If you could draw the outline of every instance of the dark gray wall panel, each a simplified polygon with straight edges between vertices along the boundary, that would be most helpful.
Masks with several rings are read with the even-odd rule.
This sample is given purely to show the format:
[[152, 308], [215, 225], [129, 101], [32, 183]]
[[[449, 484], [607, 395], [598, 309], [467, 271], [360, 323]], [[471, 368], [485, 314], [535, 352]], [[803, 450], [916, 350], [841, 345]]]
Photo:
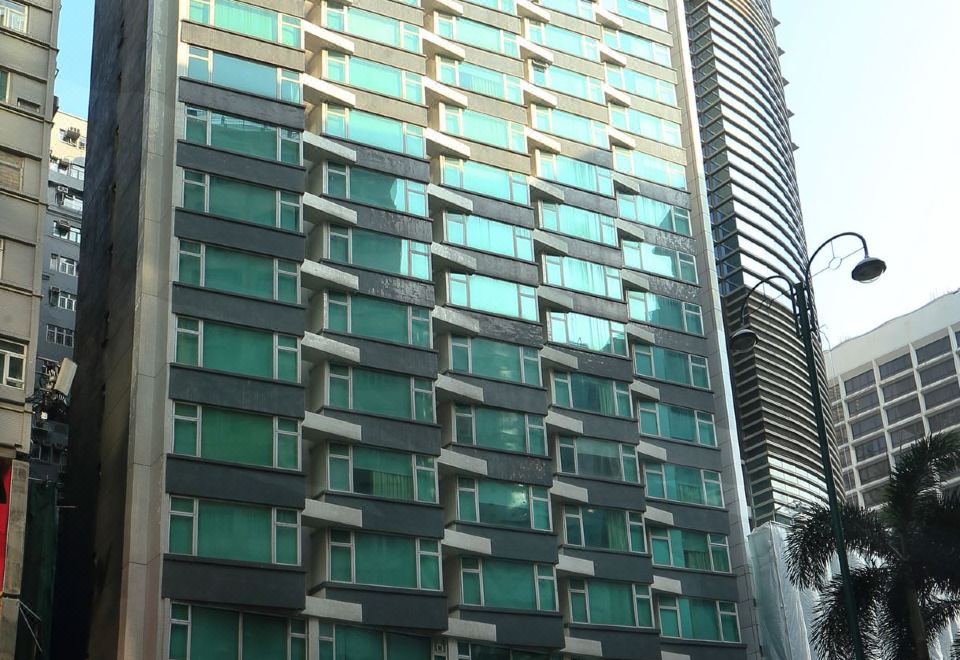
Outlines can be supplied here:
[[433, 239], [433, 223], [428, 219], [386, 210], [344, 200], [338, 200], [338, 204], [357, 212], [357, 227], [373, 231], [402, 237], [426, 243], [431, 243]]
[[678, 640], [663, 638], [662, 643], [662, 651], [687, 656], [694, 660], [741, 660], [746, 657], [746, 644], [715, 643], [685, 640]]
[[570, 475], [556, 475], [556, 482], [565, 483], [588, 490], [589, 503], [596, 506], [625, 509], [636, 511], [643, 511], [646, 506], [643, 488], [637, 485], [618, 482], [585, 479]]
[[578, 358], [579, 365], [578, 372], [625, 382], [632, 382], [634, 378], [633, 374], [634, 370], [632, 360], [628, 358], [600, 354], [569, 349], [563, 351]]
[[493, 339], [529, 346], [543, 346], [544, 336], [543, 326], [535, 322], [527, 322], [486, 314], [473, 310], [464, 310], [464, 313], [477, 319], [481, 336]]
[[615, 217], [619, 216], [619, 211], [616, 199], [592, 193], [567, 186], [554, 182], [549, 182], [560, 187], [564, 192], [565, 199], [564, 203], [568, 205], [586, 209], [610, 216]]
[[435, 456], [439, 455], [441, 441], [440, 438], [441, 430], [438, 425], [420, 423], [329, 408], [325, 408], [323, 412], [327, 416], [363, 426], [363, 444], [407, 451]]
[[562, 553], [569, 556], [592, 561], [594, 565], [595, 577], [599, 579], [626, 581], [648, 584], [653, 582], [653, 574], [651, 558], [649, 554], [631, 554], [593, 550], [564, 545], [562, 549]]
[[363, 529], [367, 531], [400, 534], [441, 539], [443, 535], [443, 510], [441, 506], [408, 502], [402, 502], [338, 493], [327, 492], [323, 497], [323, 501], [360, 510], [363, 512]]
[[252, 96], [213, 85], [180, 77], [179, 82], [179, 101], [218, 111], [235, 116], [250, 118], [259, 121], [300, 130], [304, 130], [305, 114], [302, 106]]
[[465, 190], [454, 189], [454, 192], [472, 201], [474, 207], [473, 214], [507, 223], [534, 229], [536, 225], [533, 207], [518, 205], [472, 193]]
[[555, 534], [551, 532], [517, 529], [509, 529], [481, 524], [475, 524], [459, 522], [454, 525], [455, 530], [468, 534], [489, 539], [491, 543], [492, 556], [499, 559], [555, 564], [558, 560], [557, 540]]
[[540, 649], [559, 649], [564, 646], [563, 633], [563, 617], [557, 613], [518, 611], [498, 611], [487, 608], [474, 608], [467, 606], [458, 607], [462, 620], [475, 621], [496, 625], [497, 629], [497, 643], [504, 646], [525, 647], [534, 647]]
[[640, 438], [636, 419], [621, 418], [590, 413], [573, 409], [559, 408], [563, 415], [582, 421], [583, 427], [583, 435], [589, 437], [613, 440], [626, 443], [637, 444]]
[[[667, 440], [642, 436], [643, 441], [666, 450], [666, 462], [720, 471], [722, 467], [720, 451], [718, 449], [681, 441]], [[649, 460], [661, 462], [658, 458], [646, 455], [642, 446], [639, 450], [640, 461]]]
[[304, 508], [305, 478], [301, 473], [247, 467], [183, 457], [167, 455], [166, 491], [171, 494], [211, 499], [225, 500], [280, 507], [300, 509]]
[[303, 306], [268, 301], [240, 295], [220, 292], [187, 285], [173, 284], [172, 311], [177, 314], [253, 328], [278, 332], [285, 334], [302, 336], [305, 329], [305, 316]]
[[339, 140], [335, 140], [357, 151], [357, 164], [362, 164], [363, 168], [380, 171], [395, 176], [427, 183], [430, 182], [429, 161], [415, 158], [394, 152], [389, 152], [376, 149], [367, 145]]
[[305, 188], [305, 172], [303, 168], [257, 158], [253, 158], [209, 147], [189, 143], [181, 140], [177, 145], [177, 165], [187, 168], [297, 193], [302, 193]]
[[547, 390], [543, 388], [538, 388], [471, 376], [457, 372], [450, 371], [450, 375], [460, 380], [482, 388], [484, 393], [484, 406], [506, 408], [518, 411], [546, 416], [548, 409]]
[[476, 260], [478, 272], [486, 276], [535, 287], [539, 285], [540, 279], [539, 266], [535, 263], [504, 257], [474, 250], [461, 246], [454, 245], [454, 247], [468, 254]]
[[430, 631], [441, 631], [447, 629], [447, 609], [446, 596], [441, 592], [419, 592], [412, 590], [378, 590], [370, 587], [337, 585], [325, 587], [325, 596], [330, 599], [362, 604], [363, 613], [363, 625]]
[[168, 555], [164, 558], [162, 597], [198, 603], [259, 608], [273, 608], [297, 613], [305, 606], [305, 575], [303, 570], [286, 567], [239, 565], [227, 565], [197, 558], [178, 557]]
[[682, 587], [682, 594], [686, 597], [734, 601], [738, 601], [738, 594], [736, 577], [732, 575], [725, 575], [701, 571], [681, 570], [674, 570], [658, 566], [656, 570], [657, 574], [671, 579], [680, 580]]
[[480, 458], [487, 462], [488, 478], [493, 479], [548, 487], [552, 486], [552, 463], [550, 458], [503, 452], [458, 444], [453, 446], [458, 452]]
[[[602, 644], [603, 658], [611, 658], [617, 660], [632, 660], [652, 658], [660, 658], [660, 638], [656, 629], [636, 629], [628, 630], [621, 628], [597, 626], [589, 626], [582, 624], [569, 624], [567, 634], [572, 637], [595, 640]], [[700, 656], [705, 660], [713, 660], [713, 656]]]
[[348, 265], [331, 262], [338, 269], [356, 275], [358, 279], [358, 293], [365, 295], [393, 300], [426, 307], [431, 307], [435, 306], [435, 300], [433, 283], [366, 270]]
[[274, 256], [290, 260], [303, 261], [305, 253], [305, 239], [302, 234], [246, 223], [236, 222], [207, 215], [194, 213], [181, 209], [176, 209], [175, 234], [181, 238]]
[[175, 400], [233, 408], [302, 419], [304, 415], [304, 391], [302, 386], [250, 378], [177, 365], [170, 365], [170, 397]]
[[647, 506], [670, 512], [674, 520], [673, 527], [686, 528], [712, 533], [729, 534], [730, 530], [727, 510], [707, 507], [687, 505], [659, 500], [655, 501], [649, 500]]
[[355, 336], [332, 333], [326, 333], [332, 335], [336, 334], [337, 341], [357, 347], [360, 351], [360, 359], [364, 368], [394, 372], [417, 377], [435, 379], [437, 372], [437, 354], [432, 351], [360, 338]]

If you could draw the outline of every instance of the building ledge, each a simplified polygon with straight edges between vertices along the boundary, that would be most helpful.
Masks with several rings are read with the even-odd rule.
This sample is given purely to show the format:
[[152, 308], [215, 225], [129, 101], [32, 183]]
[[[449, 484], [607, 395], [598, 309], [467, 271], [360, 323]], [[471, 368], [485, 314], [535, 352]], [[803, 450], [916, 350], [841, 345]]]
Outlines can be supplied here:
[[435, 382], [435, 388], [438, 401], [443, 402], [477, 403], [481, 405], [484, 401], [484, 393], [482, 388], [468, 383], [457, 378], [446, 374], [439, 374]]
[[448, 617], [448, 629], [444, 632], [444, 636], [448, 637], [480, 641], [491, 642], [495, 643], [497, 640], [497, 627], [493, 624], [471, 621], [453, 617]]
[[631, 240], [636, 240], [642, 242], [645, 240], [645, 233], [642, 227], [637, 223], [620, 218], [616, 218], [615, 223], [618, 232], [621, 236]]
[[530, 59], [550, 64], [554, 63], [554, 57], [552, 52], [546, 48], [537, 44], [532, 43], [528, 39], [518, 36], [517, 41], [521, 57], [525, 59]]
[[313, 52], [317, 52], [325, 50], [332, 50], [349, 54], [353, 54], [355, 49], [354, 44], [351, 40], [342, 35], [317, 25], [310, 21], [304, 20], [303, 25], [306, 50]]
[[579, 362], [578, 358], [554, 347], [548, 346], [544, 346], [540, 352], [541, 362], [546, 366], [558, 367], [566, 370], [575, 371], [579, 369]]
[[331, 524], [338, 526], [344, 526], [358, 528], [363, 527], [363, 514], [362, 510], [313, 499], [307, 499], [301, 517], [303, 524], [309, 527], [325, 527]]
[[529, 127], [525, 127], [524, 131], [527, 142], [528, 150], [532, 153], [533, 150], [539, 150], [551, 153], [561, 153], [562, 148], [560, 142], [552, 137]]
[[569, 248], [567, 243], [564, 239], [540, 229], [533, 230], [533, 242], [535, 251], [539, 254], [543, 254], [565, 256], [569, 253]]
[[569, 312], [573, 311], [574, 303], [572, 296], [554, 287], [545, 285], [541, 285], [537, 287], [537, 297], [539, 306], [543, 309], [549, 311], [554, 311]]
[[627, 336], [632, 340], [639, 343], [650, 344], [654, 344], [655, 337], [652, 331], [636, 323], [628, 323], [625, 329]]
[[469, 554], [492, 555], [491, 541], [487, 538], [462, 532], [448, 528], [444, 530], [444, 535], [442, 543], [445, 549], [457, 550]]
[[541, 178], [529, 176], [527, 178], [531, 198], [543, 201], [562, 203], [565, 199], [565, 195], [563, 189], [558, 186], [548, 182]]
[[431, 31], [421, 28], [420, 33], [423, 50], [425, 55], [430, 56], [442, 56], [447, 58], [461, 61], [465, 59], [466, 55], [465, 50], [461, 47]]
[[303, 204], [304, 220], [314, 225], [321, 224], [334, 224], [346, 226], [355, 226], [357, 222], [357, 215], [355, 210], [343, 206], [328, 198], [320, 196], [307, 192], [303, 196]]
[[632, 106], [632, 101], [629, 95], [613, 87], [607, 83], [602, 84], [602, 91], [607, 102], [623, 106]]
[[330, 619], [361, 623], [363, 619], [363, 609], [361, 604], [334, 600], [312, 596], [307, 596], [303, 614], [307, 616], [323, 619]]
[[307, 411], [301, 427], [303, 438], [308, 441], [326, 441], [330, 440], [342, 442], [357, 443], [362, 442], [362, 429], [360, 425], [333, 418], [326, 415]]
[[583, 434], [583, 426], [581, 421], [552, 410], [548, 412], [545, 421], [546, 426], [549, 431], [559, 433], [567, 432], [579, 435]]
[[439, 270], [474, 274], [477, 270], [477, 263], [474, 257], [455, 247], [434, 242], [431, 246], [431, 254], [433, 261], [434, 268]]
[[444, 84], [438, 82], [430, 78], [424, 77], [423, 81], [426, 99], [429, 105], [433, 105], [437, 103], [441, 102], [462, 108], [468, 108], [468, 97], [464, 94]]
[[612, 144], [630, 149], [636, 149], [636, 140], [630, 135], [612, 126], [608, 126], [607, 129], [608, 138]]
[[316, 106], [328, 101], [341, 105], [352, 108], [356, 106], [356, 97], [354, 93], [350, 91], [324, 80], [319, 79], [308, 74], [303, 74], [302, 77], [305, 99], [310, 103]]
[[560, 481], [555, 481], [553, 485], [549, 490], [550, 494], [558, 499], [582, 503], [589, 503], [589, 495], [587, 489], [564, 482]]
[[358, 364], [360, 360], [360, 348], [337, 341], [328, 337], [311, 332], [306, 332], [301, 342], [301, 352], [303, 359], [316, 363], [322, 363], [332, 359], [353, 364]]
[[301, 267], [301, 285], [314, 291], [331, 290], [336, 290], [350, 292], [357, 291], [359, 287], [358, 279], [355, 275], [312, 260], [305, 260]]
[[644, 292], [650, 291], [649, 281], [648, 278], [630, 269], [621, 269], [621, 278], [626, 288]]
[[558, 107], [558, 97], [554, 94], [543, 89], [525, 80], [521, 80], [521, 87], [525, 105], [538, 104], [554, 108]]
[[[483, 459], [461, 453], [452, 448], [442, 448], [437, 462], [441, 471], [460, 472], [480, 476], [488, 476], [488, 471], [487, 462]], [[446, 471], [444, 468], [450, 468]]]
[[605, 44], [601, 43], [598, 48], [601, 61], [607, 63], [613, 64], [617, 66], [624, 67], [628, 64], [627, 58], [623, 55], [614, 50]]
[[331, 161], [348, 164], [355, 163], [357, 159], [356, 151], [329, 138], [305, 130], [302, 135], [304, 156], [305, 160], [316, 165], [324, 161]]
[[633, 381], [630, 386], [630, 392], [639, 399], [649, 401], [660, 401], [660, 393], [658, 388], [640, 381]]
[[547, 23], [551, 21], [551, 15], [549, 11], [540, 7], [540, 6], [529, 0], [516, 0], [516, 4], [517, 14], [522, 18], [534, 19], [540, 22]]
[[578, 558], [563, 554], [559, 554], [559, 560], [556, 569], [558, 573], [591, 577], [595, 575], [594, 561]]
[[432, 183], [427, 186], [428, 201], [431, 209], [440, 208], [455, 211], [453, 212], [469, 213], [473, 213], [473, 204], [472, 200], [439, 185]]
[[460, 334], [465, 334], [469, 336], [476, 336], [480, 333], [479, 321], [475, 318], [461, 311], [446, 307], [436, 306], [432, 313], [434, 330], [443, 330]]
[[458, 158], [467, 159], [471, 158], [471, 150], [468, 145], [436, 130], [428, 127], [424, 132], [427, 154], [432, 158], [441, 155], [447, 155]]

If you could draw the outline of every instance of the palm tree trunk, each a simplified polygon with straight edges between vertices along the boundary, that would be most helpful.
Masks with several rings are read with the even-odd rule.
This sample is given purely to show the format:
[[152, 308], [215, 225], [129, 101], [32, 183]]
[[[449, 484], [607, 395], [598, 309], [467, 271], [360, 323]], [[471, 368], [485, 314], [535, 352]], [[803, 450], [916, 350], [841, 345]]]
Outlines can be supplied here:
[[905, 580], [905, 592], [910, 636], [913, 648], [913, 660], [930, 660], [930, 656], [926, 636], [926, 628], [919, 602], [919, 595], [912, 575], [906, 575]]

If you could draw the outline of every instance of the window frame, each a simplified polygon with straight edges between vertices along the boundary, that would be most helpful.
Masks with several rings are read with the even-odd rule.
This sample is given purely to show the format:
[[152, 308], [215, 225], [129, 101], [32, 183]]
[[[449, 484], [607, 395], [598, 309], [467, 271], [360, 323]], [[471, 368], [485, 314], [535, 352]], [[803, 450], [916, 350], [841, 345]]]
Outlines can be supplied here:
[[[443, 593], [443, 569], [441, 560], [440, 543], [438, 539], [415, 536], [392, 534], [383, 534], [371, 532], [340, 529], [336, 528], [328, 528], [325, 537], [326, 558], [325, 562], [326, 574], [326, 581], [335, 584], [349, 584], [371, 586], [383, 589], [413, 589], [426, 592]], [[415, 560], [416, 587], [400, 587], [389, 585], [381, 585], [357, 582], [357, 563], [356, 534], [364, 534], [372, 536], [385, 536], [410, 540], [414, 541]], [[351, 576], [349, 582], [333, 578], [333, 547], [349, 549]], [[424, 582], [421, 568], [424, 558], [434, 558], [436, 562], [438, 578], [438, 585], [435, 589], [422, 586]], [[334, 533], [341, 535], [349, 535], [349, 541], [334, 540]], [[430, 544], [434, 544], [435, 550], [428, 549]]]
[[[27, 375], [26, 368], [27, 358], [29, 351], [29, 344], [0, 336], [0, 385], [24, 390]], [[19, 361], [20, 378], [12, 377], [14, 361]], [[23, 350], [16, 353], [12, 347], [18, 347]]]
[[[491, 606], [487, 605], [483, 577], [485, 558], [474, 556], [461, 556], [458, 562], [460, 571], [460, 604], [470, 607], [490, 608], [514, 611], [560, 612], [555, 565], [550, 564], [511, 560], [500, 560], [500, 561], [531, 566], [534, 586], [535, 606], [534, 610], [516, 610]], [[468, 603], [465, 591], [465, 574], [478, 575], [480, 603]], [[544, 583], [551, 585], [553, 592], [553, 609], [547, 609], [543, 608], [541, 589]], [[476, 565], [468, 568], [465, 562]]]
[[[270, 259], [273, 263], [273, 288], [272, 297], [268, 300], [285, 304], [301, 304], [301, 284], [300, 263], [296, 261], [283, 259], [269, 255], [260, 254], [216, 245], [212, 245], [217, 249], [242, 255], [248, 255], [263, 259]], [[208, 288], [206, 284], [206, 256], [208, 243], [178, 238], [176, 278], [177, 283], [204, 288]], [[182, 281], [182, 269], [185, 258], [198, 258], [199, 278], [199, 283], [195, 284]], [[292, 278], [296, 299], [291, 301], [280, 300], [279, 294], [281, 287], [281, 281], [285, 278]], [[238, 295], [261, 299], [248, 293], [240, 293], [226, 290], [209, 288], [214, 291], [222, 291], [231, 295]], [[199, 253], [185, 248], [185, 246], [199, 246]], [[293, 272], [282, 269], [292, 264]]]
[[[394, 417], [379, 413], [372, 413], [354, 410], [354, 380], [353, 375], [356, 367], [333, 364], [328, 364], [325, 393], [325, 405], [335, 409], [344, 409], [331, 402], [332, 380], [346, 381], [348, 397], [348, 405], [345, 409], [357, 414], [379, 416], [394, 419], [404, 419], [410, 422], [432, 424], [436, 424], [436, 404], [435, 381], [425, 378], [414, 376], [404, 373], [398, 373], [360, 367], [363, 371], [369, 371], [407, 378], [409, 383], [409, 396], [411, 417], [407, 418]], [[431, 403], [430, 407], [431, 415], [430, 420], [422, 420], [417, 418], [417, 396], [429, 393]], [[424, 388], [424, 383], [429, 383], [429, 389]], [[348, 374], [342, 374], [345, 369]]]
[[[388, 299], [382, 299], [372, 296], [328, 290], [324, 291], [324, 330], [365, 338], [374, 341], [418, 348], [431, 349], [433, 345], [432, 315], [427, 308]], [[357, 296], [386, 302], [405, 307], [407, 312], [406, 330], [407, 342], [401, 343], [377, 337], [367, 337], [354, 332], [352, 312], [355, 300]], [[343, 306], [346, 319], [346, 330], [335, 329], [330, 326], [331, 310], [333, 306]], [[413, 339], [416, 335], [415, 328], [418, 323], [426, 323], [424, 330], [428, 341], [426, 345], [414, 343]], [[334, 296], [343, 298], [346, 300], [334, 300]]]
[[[175, 348], [179, 346], [181, 336], [197, 336], [197, 364], [190, 364], [178, 362], [175, 354], [173, 363], [182, 366], [193, 367], [220, 373], [228, 373], [248, 378], [262, 378], [238, 372], [222, 372], [203, 366], [204, 358], [203, 354], [204, 334], [204, 329], [207, 323], [211, 322], [220, 325], [258, 332], [271, 334], [273, 338], [273, 375], [271, 380], [287, 383], [300, 384], [302, 379], [302, 369], [300, 351], [301, 338], [297, 336], [228, 323], [224, 323], [182, 315], [175, 315], [174, 327], [175, 341]], [[282, 379], [278, 376], [279, 372], [280, 354], [291, 352], [296, 353], [296, 379], [292, 381]], [[198, 323], [198, 330], [182, 327], [179, 321], [194, 321]], [[289, 339], [294, 339], [294, 347], [287, 345]]]
[[[483, 314], [514, 319], [530, 323], [538, 323], [539, 315], [536, 288], [510, 281], [479, 274], [471, 274], [447, 272], [448, 294], [448, 304], [454, 307], [469, 309]], [[473, 306], [473, 296], [471, 292], [470, 282], [477, 277], [481, 277], [495, 281], [510, 284], [516, 288], [517, 306], [518, 315], [513, 316], [485, 310]], [[453, 302], [451, 292], [455, 285], [462, 286], [465, 293], [465, 303]], [[525, 303], [527, 312], [533, 311], [533, 318], [524, 317]]]
[[[653, 596], [650, 586], [629, 582], [625, 583], [631, 585], [634, 624], [630, 626], [620, 624], [600, 623], [595, 623], [590, 620], [590, 606], [589, 585], [594, 579], [568, 578], [568, 594], [569, 616], [571, 622], [592, 625], [600, 625], [621, 628], [656, 629], [657, 625], [654, 609]], [[650, 609], [651, 626], [641, 626], [638, 603], [642, 600], [646, 600]], [[579, 621], [575, 618], [574, 609], [574, 594], [582, 596], [584, 610], [586, 617], [586, 621]], [[622, 584], [625, 582], [612, 580], [599, 580], [603, 582], [618, 582]]]
[[[271, 559], [269, 563], [276, 566], [301, 566], [303, 561], [301, 512], [295, 509], [259, 505], [242, 502], [175, 495], [168, 495], [167, 512], [167, 552], [181, 556], [202, 557], [198, 554], [199, 534], [199, 512], [201, 500], [228, 505], [243, 509], [269, 509], [271, 513]], [[192, 546], [189, 554], [176, 553], [171, 549], [172, 537], [171, 531], [173, 518], [189, 518], [192, 524], [191, 541]], [[278, 553], [277, 542], [280, 529], [296, 529], [296, 563], [279, 562], [277, 558]], [[293, 523], [279, 520], [278, 513], [294, 513], [297, 522]], [[189, 502], [192, 506], [191, 513], [173, 508], [178, 501], [182, 503]], [[232, 560], [224, 559], [224, 561], [241, 561], [252, 564], [251, 560]], [[203, 557], [216, 560], [217, 557]]]
[[[510, 383], [525, 386], [542, 387], [542, 371], [539, 350], [533, 347], [495, 340], [485, 337], [474, 337], [451, 334], [449, 345], [449, 356], [450, 371], [470, 374], [478, 378]], [[517, 349], [520, 368], [520, 380], [513, 380], [475, 373], [473, 344], [476, 339], [484, 340]], [[468, 368], [464, 371], [455, 367], [456, 362], [455, 353], [456, 349], [465, 350]], [[536, 377], [536, 382], [528, 382], [528, 373], [532, 370]]]
[[[603, 507], [587, 507], [575, 504], [564, 503], [562, 511], [563, 527], [563, 544], [591, 551], [595, 551], [634, 554], [643, 554], [647, 552], [647, 533], [641, 512]], [[628, 546], [626, 551], [608, 547], [587, 545], [583, 521], [583, 508], [597, 509], [604, 511], [619, 512], [624, 518]], [[571, 535], [571, 523], [577, 526], [576, 532], [579, 539], [579, 544]], [[641, 544], [640, 549], [635, 547], [634, 539], [639, 539]]]
[[[559, 474], [569, 474], [593, 480], [613, 481], [617, 483], [625, 483], [635, 485], [642, 485], [640, 463], [635, 446], [611, 440], [592, 439], [602, 442], [618, 444], [619, 458], [620, 478], [616, 479], [600, 475], [586, 474], [580, 471], [580, 461], [577, 446], [578, 442], [584, 438], [580, 436], [571, 436], [559, 435], [557, 439], [557, 465]], [[575, 471], [571, 472], [563, 468], [565, 463], [563, 456], [568, 455], [571, 450]], [[636, 480], [627, 480], [627, 463], [632, 463]], [[568, 448], [568, 452], [563, 451]]]
[[[456, 490], [456, 518], [459, 522], [467, 524], [484, 525], [504, 529], [521, 529], [520, 526], [504, 525], [481, 520], [480, 513], [480, 492], [482, 483], [500, 480], [458, 476]], [[530, 525], [524, 529], [532, 531], [553, 532], [552, 511], [549, 492], [546, 487], [510, 482], [501, 482], [522, 487], [527, 499], [527, 507]], [[547, 527], [536, 527], [536, 502], [546, 506], [546, 517]], [[465, 497], [472, 499], [472, 519], [465, 517], [463, 508]]]
[[[240, 93], [303, 106], [303, 80], [299, 72], [256, 60], [209, 48], [182, 43], [187, 52], [186, 65], [182, 73], [186, 78], [236, 91]], [[266, 96], [250, 91], [226, 86], [214, 81], [214, 54], [243, 62], [274, 69], [275, 73], [275, 90], [273, 96]], [[203, 79], [193, 78], [190, 74], [190, 69], [193, 63], [205, 63], [206, 74]], [[291, 84], [295, 93], [290, 95]]]
[[[634, 344], [634, 372], [636, 376], [706, 391], [711, 390], [711, 384], [708, 357], [689, 353], [652, 344]], [[682, 356], [686, 363], [686, 382], [668, 378], [665, 374], [657, 373], [657, 361], [655, 357], [658, 351], [667, 352]], [[650, 361], [650, 374], [641, 372], [639, 365], [641, 355]], [[706, 385], [697, 385], [698, 373], [699, 372]]]
[[[506, 410], [506, 412], [523, 415], [524, 419], [524, 452], [514, 450], [477, 444], [476, 410], [479, 406], [468, 404], [455, 404], [453, 417], [454, 433], [454, 444], [476, 447], [480, 449], [515, 454], [521, 453], [527, 455], [545, 457], [549, 455], [545, 418], [534, 414]], [[543, 443], [544, 449], [543, 453], [535, 453], [531, 448], [531, 432], [539, 432], [543, 434]], [[460, 419], [469, 420], [470, 442], [466, 443], [460, 441]], [[494, 410], [504, 410], [497, 408], [490, 408]]]
[[[556, 406], [603, 416], [614, 417], [621, 419], [634, 419], [632, 397], [628, 385], [622, 381], [576, 372], [570, 372], [553, 369], [551, 373], [552, 404]], [[615, 410], [613, 414], [574, 407], [572, 380], [572, 375], [580, 375], [587, 377], [610, 382], [612, 384], [613, 398]], [[566, 389], [565, 399], [570, 405], [564, 404], [560, 397], [562, 389]], [[627, 415], [620, 415], [626, 397]]]
[[[341, 84], [364, 90], [370, 93], [402, 101], [420, 106], [424, 105], [425, 99], [424, 76], [401, 68], [349, 54], [324, 49], [321, 53], [321, 58], [323, 77], [337, 84]], [[353, 60], [359, 60], [369, 64], [376, 68], [385, 68], [393, 70], [399, 73], [400, 95], [389, 94], [377, 89], [366, 86], [362, 86], [352, 80], [351, 69]], [[331, 67], [342, 69], [343, 74], [342, 79], [339, 74], [331, 73]]]
[[[345, 493], [366, 497], [416, 503], [436, 504], [439, 500], [439, 486], [438, 469], [436, 457], [412, 452], [394, 450], [378, 447], [369, 447], [375, 451], [409, 455], [411, 466], [411, 475], [413, 490], [413, 499], [389, 498], [385, 496], [359, 492], [355, 490], [354, 477], [354, 453], [355, 445], [344, 443], [328, 442], [327, 446], [325, 466], [326, 472], [326, 489], [332, 492]], [[334, 486], [333, 473], [336, 460], [346, 463], [348, 490], [343, 490]], [[433, 491], [433, 499], [421, 498], [419, 477], [422, 472], [432, 475]], [[339, 452], [346, 448], [346, 453], [333, 453], [335, 448]], [[421, 459], [428, 463], [421, 466]]]
[[[29, 17], [29, 6], [23, 3], [10, 0], [5, 0], [2, 8], [4, 11], [0, 13], [0, 27], [23, 34], [27, 34], [29, 25], [28, 21]], [[10, 17], [19, 17], [19, 22], [14, 23], [14, 18]]]
[[[364, 144], [395, 153], [399, 153], [421, 159], [427, 158], [424, 134], [424, 127], [385, 116], [327, 102], [323, 102], [321, 108], [321, 132], [336, 138], [360, 144]], [[361, 140], [352, 134], [351, 127], [352, 122], [351, 117], [356, 114], [370, 116], [399, 126], [403, 147], [402, 151], [398, 151], [383, 144], [370, 141]], [[343, 124], [342, 134], [332, 129], [335, 119]], [[415, 142], [416, 148], [410, 145]]]

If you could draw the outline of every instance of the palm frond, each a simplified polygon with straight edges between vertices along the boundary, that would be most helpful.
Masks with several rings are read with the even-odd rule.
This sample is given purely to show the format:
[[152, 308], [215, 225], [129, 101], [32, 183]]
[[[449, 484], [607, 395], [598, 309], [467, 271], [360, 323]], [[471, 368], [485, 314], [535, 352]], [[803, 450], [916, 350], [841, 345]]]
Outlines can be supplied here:
[[[891, 580], [890, 570], [881, 566], [863, 566], [851, 571], [851, 581], [858, 606], [858, 624], [866, 657], [877, 659], [892, 657], [884, 655], [880, 643], [884, 637], [881, 633], [880, 625], [883, 620], [886, 599], [885, 588]], [[853, 656], [852, 640], [847, 620], [842, 582], [838, 574], [821, 591], [821, 598], [816, 607], [812, 638], [815, 646], [825, 660], [847, 660]]]
[[909, 551], [911, 563], [915, 573], [932, 582], [930, 588], [932, 592], [960, 594], [960, 524], [960, 494], [955, 494], [937, 502], [928, 504], [919, 513], [919, 521], [909, 541]]
[[[787, 564], [789, 579], [796, 585], [803, 588], [823, 588], [826, 567], [837, 551], [831, 524], [830, 509], [824, 505], [812, 505], [799, 513], [794, 519], [787, 536]], [[855, 505], [843, 503], [839, 507], [848, 551], [854, 552], [867, 559], [886, 561], [895, 559], [895, 552], [882, 521], [877, 513], [864, 510]]]
[[887, 509], [893, 525], [906, 529], [912, 524], [916, 513], [932, 500], [938, 500], [944, 476], [960, 467], [960, 432], [952, 431], [922, 438], [901, 453], [897, 467], [892, 472], [886, 489]]

